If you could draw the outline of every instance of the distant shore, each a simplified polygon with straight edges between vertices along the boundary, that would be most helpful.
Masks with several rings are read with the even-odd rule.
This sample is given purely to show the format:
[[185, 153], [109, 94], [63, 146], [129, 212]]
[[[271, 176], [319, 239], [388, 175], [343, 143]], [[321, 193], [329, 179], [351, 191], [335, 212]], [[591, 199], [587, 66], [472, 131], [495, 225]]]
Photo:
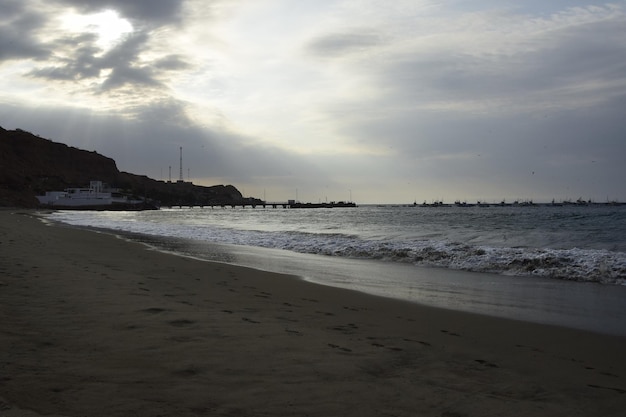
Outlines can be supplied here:
[[305, 282], [295, 277], [164, 254], [110, 235], [60, 226], [46, 226], [29, 211], [0, 210], [0, 344], [2, 371], [0, 378], [0, 414], [5, 417], [50, 415], [57, 416], [270, 416], [380, 416], [453, 416], [522, 415], [527, 416], [622, 415], [626, 402], [626, 338], [438, 309]]

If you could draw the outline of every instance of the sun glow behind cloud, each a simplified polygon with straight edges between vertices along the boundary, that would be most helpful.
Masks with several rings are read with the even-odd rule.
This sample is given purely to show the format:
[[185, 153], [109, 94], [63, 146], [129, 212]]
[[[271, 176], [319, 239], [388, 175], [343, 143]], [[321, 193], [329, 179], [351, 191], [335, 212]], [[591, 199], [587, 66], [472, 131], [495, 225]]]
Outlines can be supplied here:
[[59, 18], [60, 22], [60, 29], [72, 33], [92, 33], [98, 36], [96, 43], [102, 50], [102, 54], [110, 49], [127, 35], [133, 32], [133, 26], [128, 20], [123, 18], [114, 10], [106, 10], [98, 13], [83, 15], [72, 11], [64, 14]]

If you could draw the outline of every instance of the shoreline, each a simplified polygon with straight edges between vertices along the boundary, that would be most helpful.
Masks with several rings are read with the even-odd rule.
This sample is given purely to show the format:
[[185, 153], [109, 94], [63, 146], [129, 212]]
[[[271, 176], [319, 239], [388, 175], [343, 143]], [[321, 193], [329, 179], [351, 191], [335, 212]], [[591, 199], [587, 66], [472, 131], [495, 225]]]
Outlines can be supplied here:
[[426, 267], [368, 259], [354, 259], [293, 252], [280, 249], [214, 243], [175, 237], [165, 237], [117, 230], [68, 225], [64, 223], [57, 223], [65, 227], [76, 227], [115, 235], [133, 242], [139, 242], [154, 250], [198, 260], [236, 265], [274, 273], [292, 275], [311, 283], [356, 291], [363, 293], [437, 308], [589, 331], [597, 333], [626, 337], [626, 307], [623, 300], [626, 296], [626, 287], [592, 282], [582, 282], [532, 276], [524, 277], [432, 267]]
[[[446, 214], [442, 211], [424, 213], [424, 227], [414, 222], [412, 209], [383, 209], [375, 208], [333, 211], [318, 210], [310, 216], [292, 210], [215, 210], [199, 208], [135, 212], [118, 215], [89, 211], [75, 213], [59, 211], [49, 217], [77, 226], [91, 226], [184, 239], [190, 238], [205, 243], [283, 250], [291, 253], [319, 255], [327, 259], [337, 258], [379, 261], [397, 265], [403, 264], [424, 268], [526, 278], [544, 278], [555, 281], [594, 282], [625, 287], [623, 267], [626, 262], [626, 245], [618, 226], [612, 227], [602, 222], [615, 215], [615, 221], [626, 219], [626, 210], [611, 210], [610, 217], [594, 214], [587, 219], [590, 223], [575, 225], [581, 210], [565, 211], [561, 227], [555, 228], [552, 211], [528, 209], [510, 225], [511, 212], [499, 209], [495, 219], [488, 221], [491, 216], [472, 214], [467, 218], [463, 209], [454, 210], [454, 214]], [[384, 219], [392, 219], [406, 226], [406, 232], [398, 230]], [[463, 227], [455, 227], [460, 222], [469, 222]], [[546, 233], [537, 233], [537, 228], [544, 229]]]
[[0, 210], [0, 348], [5, 355], [1, 360], [0, 409], [6, 417], [47, 415], [84, 416], [312, 415], [375, 416], [380, 414], [442, 416], [526, 415], [530, 416], [621, 415], [626, 405], [626, 338], [435, 308], [317, 284], [289, 276], [248, 268], [169, 255], [108, 234], [68, 227], [48, 226], [27, 211]]

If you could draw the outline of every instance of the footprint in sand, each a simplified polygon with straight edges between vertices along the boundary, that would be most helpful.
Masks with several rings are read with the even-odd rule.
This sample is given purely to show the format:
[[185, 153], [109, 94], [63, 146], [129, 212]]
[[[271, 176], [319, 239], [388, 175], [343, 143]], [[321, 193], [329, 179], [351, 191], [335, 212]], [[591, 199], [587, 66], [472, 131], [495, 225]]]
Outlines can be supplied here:
[[334, 349], [336, 349], [340, 350], [344, 352], [352, 352], [352, 349], [351, 349], [334, 344], [328, 343], [328, 346]]
[[148, 309], [141, 310], [139, 311], [147, 313], [156, 314], [167, 311], [169, 310], [162, 308], [146, 308]]
[[242, 320], [247, 322], [255, 324], [259, 324], [261, 322], [245, 317], [243, 317]]
[[375, 347], [381, 348], [385, 348], [389, 350], [396, 351], [402, 351], [405, 350], [401, 348], [396, 346], [387, 346], [381, 343], [376, 342], [372, 342], [371, 345]]
[[283, 316], [275, 316], [276, 319], [285, 321], [294, 322], [299, 322], [299, 320]]
[[499, 368], [499, 366], [493, 363], [489, 362], [485, 360], [480, 359], [476, 359], [475, 362], [476, 362], [487, 367], [495, 368]]
[[621, 388], [604, 386], [593, 384], [588, 384], [589, 387], [597, 389], [611, 390], [616, 392], [620, 394], [626, 394], [626, 390]]
[[424, 346], [432, 346], [431, 343], [423, 341], [410, 339], [406, 338], [402, 339], [407, 342], [411, 342], [418, 343]]
[[617, 393], [622, 394], [626, 394], [626, 389], [619, 388], [615, 387], [606, 387], [602, 385], [591, 384], [587, 384], [588, 387], [593, 388], [602, 389], [606, 389], [617, 392]]
[[184, 377], [190, 377], [195, 376], [201, 373], [201, 370], [192, 366], [193, 367], [190, 367], [179, 370], [173, 372], [174, 375]]
[[177, 327], [181, 327], [193, 324], [196, 322], [191, 320], [185, 319], [177, 319], [179, 320], [174, 320], [169, 322], [170, 325]]
[[530, 346], [528, 346], [520, 344], [516, 344], [515, 347], [521, 348], [525, 348], [530, 349], [535, 352], [538, 352], [543, 353], [544, 351], [538, 348]]
[[352, 323], [348, 323], [347, 325], [340, 325], [330, 328], [333, 330], [339, 331], [345, 334], [353, 334], [356, 329], [357, 331], [358, 327], [356, 324]]

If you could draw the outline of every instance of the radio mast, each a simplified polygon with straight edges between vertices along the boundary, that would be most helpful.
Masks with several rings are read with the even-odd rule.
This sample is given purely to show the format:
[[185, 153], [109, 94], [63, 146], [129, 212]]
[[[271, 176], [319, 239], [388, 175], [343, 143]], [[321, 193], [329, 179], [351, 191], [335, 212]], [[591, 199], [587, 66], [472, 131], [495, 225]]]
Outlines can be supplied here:
[[177, 182], [184, 182], [183, 174], [183, 170], [182, 153], [182, 145], [180, 148], [180, 168], [179, 181]]

